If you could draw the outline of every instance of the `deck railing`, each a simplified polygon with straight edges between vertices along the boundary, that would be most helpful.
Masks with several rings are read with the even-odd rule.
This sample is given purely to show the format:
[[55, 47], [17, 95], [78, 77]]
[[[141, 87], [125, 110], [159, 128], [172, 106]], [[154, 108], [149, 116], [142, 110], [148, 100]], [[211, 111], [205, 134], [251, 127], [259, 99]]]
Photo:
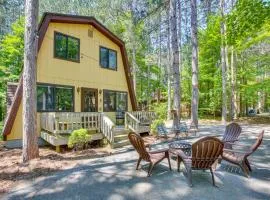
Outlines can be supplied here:
[[[107, 138], [110, 143], [114, 143], [114, 131], [115, 125], [110, 118], [103, 113], [93, 112], [45, 112], [41, 114], [41, 129], [49, 132], [55, 134], [69, 134], [78, 129], [83, 128], [91, 130], [97, 130], [97, 132], [101, 133]], [[150, 127], [151, 123], [155, 118], [155, 112], [133, 111], [135, 112], [126, 112], [125, 117], [125, 127], [137, 133], [147, 132], [150, 131]]]
[[151, 123], [155, 118], [156, 120], [156, 116], [155, 112], [149, 111], [131, 111], [133, 112], [128, 112], [136, 118], [142, 123]]
[[155, 113], [154, 112], [142, 111], [134, 111], [132, 112], [126, 112], [125, 117], [125, 124], [126, 128], [128, 128], [137, 133], [149, 132], [150, 130], [150, 126], [152, 122], [156, 117]]
[[114, 142], [114, 131], [113, 131], [115, 127], [115, 125], [109, 117], [104, 114], [102, 114], [101, 117], [101, 122], [100, 120], [101, 124], [100, 122], [101, 131], [111, 144]]
[[140, 121], [134, 116], [131, 113], [127, 112], [125, 114], [125, 126], [126, 128], [131, 130], [135, 132], [135, 131], [139, 129], [140, 125]]
[[45, 113], [41, 113], [41, 129], [42, 129], [54, 134], [69, 134], [78, 129], [83, 128], [91, 130], [96, 130], [99, 132], [103, 133], [103, 135], [107, 138], [110, 143], [114, 142], [114, 129], [115, 125], [110, 118], [105, 115], [104, 113], [92, 112], [47, 112]]
[[100, 129], [101, 113], [85, 112], [49, 112], [45, 113], [41, 113], [41, 127], [42, 129], [50, 132], [56, 134], [69, 134], [74, 130], [82, 128], [89, 129], [95, 129], [99, 131], [100, 131]]

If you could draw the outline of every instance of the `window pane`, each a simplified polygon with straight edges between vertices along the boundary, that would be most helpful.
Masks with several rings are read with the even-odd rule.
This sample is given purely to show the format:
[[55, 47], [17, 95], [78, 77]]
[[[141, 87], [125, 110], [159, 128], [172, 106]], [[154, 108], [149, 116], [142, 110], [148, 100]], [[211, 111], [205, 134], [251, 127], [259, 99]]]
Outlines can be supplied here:
[[116, 69], [117, 63], [117, 56], [115, 51], [110, 50], [109, 53], [109, 68], [112, 69]]
[[79, 40], [74, 38], [68, 37], [68, 53], [67, 58], [71, 60], [79, 61]]
[[127, 93], [123, 92], [117, 92], [117, 111], [127, 111]]
[[112, 91], [104, 91], [104, 110], [105, 112], [116, 111], [116, 93]]
[[54, 109], [54, 88], [50, 86], [38, 86], [37, 89], [37, 110], [40, 111], [53, 111]]
[[73, 88], [60, 87], [56, 87], [55, 89], [56, 103], [55, 102], [56, 108], [54, 108], [58, 111], [73, 111]]
[[100, 50], [100, 65], [103, 67], [107, 68], [109, 63], [108, 60], [108, 53], [109, 53], [108, 49], [104, 48], [101, 47]]
[[67, 47], [67, 42], [66, 44], [67, 37], [61, 34], [57, 33], [56, 32], [55, 39], [55, 57], [62, 58], [66, 59], [67, 57], [67, 51], [66, 53]]

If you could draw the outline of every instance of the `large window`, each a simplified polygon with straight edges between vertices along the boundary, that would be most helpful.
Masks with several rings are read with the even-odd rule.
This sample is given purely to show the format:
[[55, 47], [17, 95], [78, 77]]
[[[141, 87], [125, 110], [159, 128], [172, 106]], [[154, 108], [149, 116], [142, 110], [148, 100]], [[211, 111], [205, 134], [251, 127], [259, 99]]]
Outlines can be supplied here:
[[70, 36], [57, 32], [55, 32], [54, 37], [54, 57], [71, 61], [79, 62], [80, 60], [80, 40], [77, 38]]
[[54, 85], [38, 84], [37, 89], [37, 111], [41, 112], [52, 111], [57, 111], [70, 112], [74, 111], [74, 89], [73, 87], [61, 86]]
[[100, 66], [104, 68], [112, 69], [113, 70], [117, 70], [117, 52], [114, 50], [109, 49], [104, 47], [100, 47]]
[[103, 91], [104, 95], [103, 99], [104, 105], [103, 105], [105, 113], [106, 112], [127, 111], [128, 106], [127, 93], [128, 92], [122, 92], [107, 90], [105, 90]]

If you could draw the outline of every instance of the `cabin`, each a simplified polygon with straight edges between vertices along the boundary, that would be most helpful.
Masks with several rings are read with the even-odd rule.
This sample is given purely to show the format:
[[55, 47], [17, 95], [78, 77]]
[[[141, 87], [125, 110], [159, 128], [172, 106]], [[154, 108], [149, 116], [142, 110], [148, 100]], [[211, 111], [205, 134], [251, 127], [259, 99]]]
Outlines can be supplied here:
[[[45, 141], [58, 148], [62, 145], [67, 144], [67, 139], [73, 130], [84, 128], [95, 131], [92, 139], [96, 140], [106, 138], [113, 147], [122, 146], [128, 144], [127, 134], [130, 130], [140, 133], [149, 131], [150, 122], [154, 119], [154, 113], [148, 112], [136, 111], [136, 101], [130, 69], [124, 42], [116, 36], [93, 17], [80, 16], [51, 13], [45, 13], [42, 18], [38, 30], [38, 35], [37, 80], [37, 124], [40, 141]], [[22, 94], [23, 88], [21, 79], [18, 83], [9, 83], [7, 91], [8, 112], [5, 121], [3, 131], [4, 140], [6, 140], [7, 146], [21, 146], [22, 138]]]

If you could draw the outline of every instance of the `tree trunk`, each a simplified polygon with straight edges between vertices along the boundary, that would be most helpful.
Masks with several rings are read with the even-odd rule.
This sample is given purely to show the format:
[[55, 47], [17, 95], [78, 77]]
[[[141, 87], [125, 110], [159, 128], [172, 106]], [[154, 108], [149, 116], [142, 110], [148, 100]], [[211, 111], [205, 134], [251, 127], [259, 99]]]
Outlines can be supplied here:
[[[180, 104], [181, 102], [181, 98], [182, 90], [181, 86], [182, 76], [182, 42], [181, 44], [182, 40], [182, 13], [181, 0], [178, 0], [178, 11], [179, 9], [178, 15], [178, 19], [179, 19], [178, 23], [178, 27], [179, 43], [179, 80], [180, 78], [179, 86], [180, 100]], [[180, 106], [179, 119], [181, 119], [181, 104]]]
[[135, 96], [136, 96], [137, 84], [137, 71], [136, 54], [136, 43], [135, 28], [136, 24], [135, 20], [134, 11], [136, 10], [136, 6], [137, 2], [136, 0], [132, 0], [131, 8], [132, 22], [130, 25], [130, 31], [132, 46], [132, 68], [133, 84]]
[[36, 117], [37, 116], [36, 109], [36, 90], [37, 68], [37, 45], [38, 39], [37, 35], [38, 13], [38, 0], [25, 0], [25, 36], [24, 59], [23, 86], [23, 153], [22, 151], [23, 162], [26, 162], [39, 156], [38, 141], [37, 132]]
[[132, 72], [133, 82], [134, 92], [136, 96], [136, 86], [137, 82], [136, 77], [137, 68], [136, 59], [136, 48], [134, 43], [132, 46]]
[[234, 57], [235, 59], [234, 64], [235, 72], [234, 77], [235, 75], [235, 105], [236, 117], [237, 119], [240, 115], [240, 91], [241, 93], [240, 88], [241, 87], [237, 85], [238, 76], [237, 75], [238, 61], [238, 57], [237, 52], [234, 52]]
[[192, 50], [192, 92], [191, 111], [191, 123], [198, 127], [198, 108], [199, 98], [198, 79], [198, 50], [197, 25], [197, 4], [196, 0], [191, 0], [191, 30]]
[[227, 69], [226, 62], [226, 56], [225, 39], [225, 30], [224, 13], [224, 0], [220, 0], [221, 19], [221, 59], [222, 77], [222, 123], [225, 124], [226, 124], [227, 119], [227, 108], [226, 101], [227, 103], [226, 84], [227, 79], [226, 70]]
[[237, 104], [236, 87], [236, 64], [234, 48], [232, 45], [231, 52], [231, 94], [232, 92], [231, 99], [231, 110], [232, 120], [237, 119]]
[[167, 14], [167, 65], [166, 70], [167, 68], [167, 93], [168, 97], [167, 102], [167, 119], [170, 120], [171, 118], [171, 62], [170, 39], [170, 22], [169, 7], [168, 5]]
[[207, 11], [206, 9], [207, 15], [207, 17], [209, 17], [212, 11], [212, 0], [206, 0], [206, 7]]
[[176, 0], [171, 0], [170, 3], [170, 25], [171, 37], [172, 61], [172, 69], [173, 77], [172, 75], [173, 81], [172, 80], [173, 88], [173, 100], [174, 104], [173, 106], [177, 113], [178, 121], [180, 118], [180, 100], [181, 102], [180, 95], [180, 80], [179, 61], [179, 54], [177, 30], [177, 14], [176, 16], [177, 5]]
[[157, 103], [160, 103], [161, 87], [160, 89], [161, 81], [161, 63], [162, 51], [161, 53], [162, 46], [161, 48], [162, 44], [161, 36], [162, 32], [161, 21], [162, 21], [161, 14], [159, 11], [159, 22], [160, 20], [159, 29], [158, 37], [159, 41], [159, 49], [158, 64], [159, 73], [158, 76], [158, 83], [157, 98]]

